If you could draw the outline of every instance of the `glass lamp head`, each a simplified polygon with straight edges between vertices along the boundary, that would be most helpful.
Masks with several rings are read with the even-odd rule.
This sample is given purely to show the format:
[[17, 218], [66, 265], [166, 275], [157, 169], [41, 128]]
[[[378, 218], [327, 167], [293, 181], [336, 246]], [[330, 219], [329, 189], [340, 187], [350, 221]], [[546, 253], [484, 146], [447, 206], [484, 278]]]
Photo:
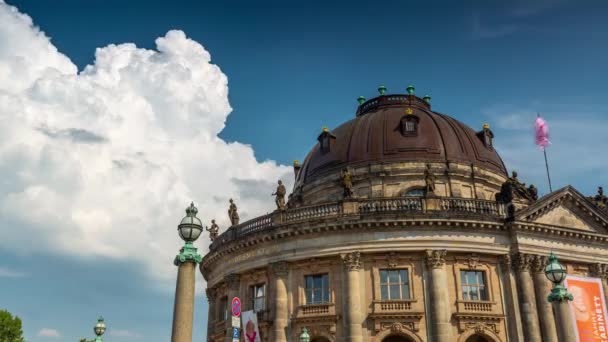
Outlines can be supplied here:
[[106, 329], [106, 325], [105, 325], [103, 317], [99, 317], [97, 323], [94, 327], [94, 331], [97, 337], [98, 336], [102, 336], [104, 333]]
[[178, 226], [178, 232], [180, 237], [186, 242], [192, 242], [198, 239], [202, 231], [202, 223], [200, 219], [196, 215], [198, 211], [192, 202], [189, 207], [185, 209], [187, 215], [183, 218]]
[[553, 283], [557, 285], [562, 283], [565, 278], [567, 273], [565, 268], [558, 261], [556, 256], [552, 252], [549, 258], [549, 262], [545, 269], [545, 274], [547, 278]]
[[303, 329], [302, 327], [302, 332], [299, 337], [299, 341], [302, 342], [310, 342], [310, 335], [308, 333], [308, 329], [304, 327]]

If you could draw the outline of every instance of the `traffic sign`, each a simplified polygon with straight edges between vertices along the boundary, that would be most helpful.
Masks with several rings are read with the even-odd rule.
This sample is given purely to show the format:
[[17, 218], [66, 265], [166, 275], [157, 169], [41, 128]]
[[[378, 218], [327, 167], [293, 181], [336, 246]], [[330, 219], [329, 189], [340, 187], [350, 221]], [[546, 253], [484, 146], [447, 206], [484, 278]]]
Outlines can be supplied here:
[[240, 326], [241, 320], [236, 316], [232, 316], [232, 327], [240, 328], [241, 324]]
[[234, 329], [233, 327], [233, 339], [238, 339], [240, 335], [240, 329], [235, 327]]
[[233, 316], [239, 317], [241, 313], [241, 302], [239, 298], [238, 297], [234, 297], [232, 300], [232, 312]]

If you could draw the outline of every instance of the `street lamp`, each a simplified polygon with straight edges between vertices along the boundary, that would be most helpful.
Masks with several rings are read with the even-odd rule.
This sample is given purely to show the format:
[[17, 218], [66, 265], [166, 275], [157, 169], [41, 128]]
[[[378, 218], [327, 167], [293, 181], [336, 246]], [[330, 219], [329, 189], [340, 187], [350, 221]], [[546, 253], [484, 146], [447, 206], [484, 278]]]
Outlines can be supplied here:
[[184, 263], [188, 260], [193, 260], [200, 264], [201, 256], [196, 253], [197, 249], [192, 244], [200, 235], [203, 229], [201, 220], [195, 215], [199, 212], [192, 202], [186, 210], [186, 216], [181, 221], [177, 228], [179, 236], [186, 242], [180, 253], [176, 258], [174, 263], [179, 266], [180, 263]]
[[95, 333], [97, 337], [96, 336], [95, 342], [102, 342], [102, 337], [101, 337], [104, 333], [106, 329], [106, 325], [105, 325], [103, 317], [100, 316], [98, 319], [97, 323], [94, 327], [94, 333]]
[[548, 280], [552, 282], [554, 285], [548, 298], [549, 302], [569, 300], [569, 301], [573, 300], [573, 297], [562, 284], [562, 283], [565, 278], [567, 273], [565, 267], [558, 262], [557, 258], [552, 252], [549, 257], [549, 262], [545, 269], [545, 274]]
[[575, 330], [573, 326], [572, 314], [568, 302], [573, 300], [573, 295], [569, 293], [562, 283], [565, 279], [567, 273], [565, 267], [559, 263], [557, 258], [552, 252], [549, 257], [549, 262], [545, 269], [545, 274], [548, 280], [553, 283], [553, 288], [547, 298], [549, 302], [554, 303], [555, 311], [557, 318], [557, 323], [560, 341], [576, 341], [576, 337]]
[[302, 332], [299, 337], [299, 341], [302, 342], [310, 342], [310, 335], [308, 334], [308, 330], [305, 326], [303, 329], [302, 327]]

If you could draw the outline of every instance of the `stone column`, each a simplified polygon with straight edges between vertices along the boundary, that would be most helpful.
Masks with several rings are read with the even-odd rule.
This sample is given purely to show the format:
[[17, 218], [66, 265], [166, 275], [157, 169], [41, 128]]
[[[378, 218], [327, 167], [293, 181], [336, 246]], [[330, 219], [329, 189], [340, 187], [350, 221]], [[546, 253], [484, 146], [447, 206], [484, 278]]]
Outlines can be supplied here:
[[288, 334], [287, 330], [289, 321], [288, 300], [287, 281], [289, 270], [289, 266], [287, 262], [280, 261], [282, 262], [271, 263], [270, 267], [273, 275], [275, 295], [274, 300], [274, 322], [272, 327], [273, 333], [273, 337], [272, 341], [281, 342], [286, 342]]
[[432, 304], [431, 307], [431, 324], [433, 324], [432, 337], [432, 342], [453, 342], [452, 336], [451, 313], [449, 301], [447, 277], [445, 269], [445, 260], [446, 250], [426, 250], [426, 263], [430, 269], [431, 281], [431, 291], [430, 295]]
[[527, 342], [542, 342], [537, 311], [536, 308], [534, 287], [530, 271], [534, 256], [521, 253], [515, 253], [513, 260], [513, 265], [516, 271], [518, 278], [518, 286], [520, 303], [520, 307], [523, 324], [524, 336], [524, 340]]
[[505, 308], [508, 337], [508, 341], [524, 341], [523, 336], [523, 332], [519, 307], [519, 300], [517, 290], [517, 284], [512, 266], [512, 259], [510, 254], [506, 254], [501, 257], [500, 261], [500, 275], [504, 290], [504, 299], [503, 304]]
[[215, 324], [217, 317], [216, 318], [217, 311], [216, 313], [217, 290], [214, 288], [207, 288], [206, 293], [208, 301], [208, 315], [207, 338], [208, 341], [213, 334], [215, 328]]
[[551, 303], [546, 299], [551, 290], [552, 284], [545, 276], [544, 271], [548, 261], [547, 256], [535, 255], [531, 266], [531, 270], [533, 274], [533, 278], [535, 290], [535, 295], [543, 342], [558, 342], [555, 320]]
[[346, 291], [344, 291], [346, 302], [345, 323], [346, 329], [346, 340], [354, 342], [363, 342], [362, 325], [361, 292], [360, 287], [360, 281], [361, 259], [359, 252], [352, 252], [341, 256], [345, 266], [347, 275]]
[[179, 262], [175, 259], [178, 266], [178, 272], [176, 286], [172, 332], [171, 342], [192, 342], [192, 333], [193, 319], [195, 284], [195, 269], [196, 263], [192, 261]]
[[233, 338], [232, 319], [231, 307], [232, 301], [234, 297], [239, 297], [240, 283], [240, 274], [233, 274], [226, 275], [225, 280], [228, 287], [227, 299], [228, 311], [227, 316], [229, 317], [226, 321], [226, 342], [232, 342]]
[[592, 264], [590, 268], [590, 270], [591, 276], [600, 278], [602, 279], [602, 283], [604, 294], [606, 298], [606, 302], [608, 303], [608, 265], [604, 264], [598, 264], [600, 263], [596, 264]]

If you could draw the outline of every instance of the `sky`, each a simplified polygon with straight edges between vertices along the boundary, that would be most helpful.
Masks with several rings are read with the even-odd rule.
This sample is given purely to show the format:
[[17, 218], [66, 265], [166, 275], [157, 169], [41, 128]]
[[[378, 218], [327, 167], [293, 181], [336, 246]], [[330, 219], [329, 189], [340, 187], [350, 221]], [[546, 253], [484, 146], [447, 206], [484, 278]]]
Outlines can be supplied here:
[[[171, 263], [181, 244], [175, 228], [190, 201], [194, 201], [204, 222], [215, 218], [222, 229], [228, 226], [227, 200], [234, 197], [243, 220], [271, 211], [277, 178], [292, 184], [292, 161], [304, 158], [323, 126], [333, 127], [354, 117], [357, 96], [373, 97], [379, 84], [398, 94], [412, 83], [418, 94], [432, 96], [433, 109], [450, 115], [477, 129], [487, 122], [495, 133], [494, 143], [509, 170], [517, 170], [521, 181], [536, 184], [541, 194], [548, 192], [543, 155], [533, 143], [533, 121], [540, 112], [549, 123], [552, 144], [547, 151], [554, 190], [568, 184], [591, 196], [599, 185], [607, 186], [608, 99], [605, 95], [608, 53], [608, 6], [600, 1], [383, 1], [380, 7], [377, 2], [273, 1], [192, 1], [10, 0], [0, 4], [0, 267], [0, 306], [21, 317], [28, 342], [75, 341], [82, 337], [90, 337], [98, 315], [106, 317], [108, 341], [167, 341], [170, 337], [176, 269]], [[195, 311], [194, 341], [205, 340], [207, 304], [202, 276], [198, 275]], [[209, 242], [206, 236], [195, 243], [203, 254]]]

